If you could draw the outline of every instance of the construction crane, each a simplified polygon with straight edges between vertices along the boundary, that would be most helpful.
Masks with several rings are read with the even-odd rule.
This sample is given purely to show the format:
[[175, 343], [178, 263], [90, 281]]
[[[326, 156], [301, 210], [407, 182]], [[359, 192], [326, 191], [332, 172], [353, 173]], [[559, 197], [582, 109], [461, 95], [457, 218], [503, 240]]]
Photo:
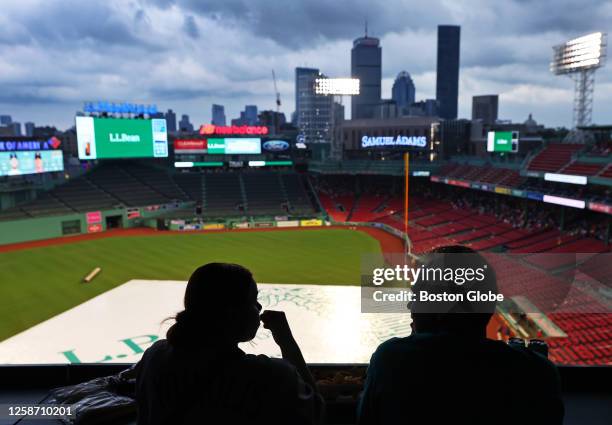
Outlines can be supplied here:
[[280, 94], [278, 90], [277, 85], [275, 73], [273, 69], [272, 70], [272, 74], [276, 99], [276, 114], [274, 114], [274, 134], [277, 134], [279, 130], [278, 117], [279, 113], [279, 109], [281, 105]]
[[278, 113], [281, 105], [280, 94], [277, 88], [277, 84], [274, 70], [272, 68], [272, 74], [276, 99], [276, 112]]

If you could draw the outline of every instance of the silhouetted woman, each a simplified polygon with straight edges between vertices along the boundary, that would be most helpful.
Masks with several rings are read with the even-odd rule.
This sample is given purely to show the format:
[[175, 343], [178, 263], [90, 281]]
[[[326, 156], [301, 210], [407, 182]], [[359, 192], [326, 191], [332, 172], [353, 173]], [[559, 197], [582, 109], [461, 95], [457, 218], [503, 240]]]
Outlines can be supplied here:
[[[320, 422], [322, 402], [299, 348], [293, 337], [283, 311], [266, 311], [260, 316], [262, 307], [257, 300], [257, 286], [249, 270], [236, 264], [210, 263], [197, 269], [190, 278], [186, 288], [183, 311], [177, 314], [175, 324], [167, 331], [167, 339], [158, 341], [147, 350], [137, 367], [137, 383], [136, 396], [139, 412], [138, 425], [180, 424], [184, 423], [307, 424]], [[238, 348], [238, 343], [253, 340], [260, 324], [260, 318], [281, 349], [284, 360], [247, 354]]]

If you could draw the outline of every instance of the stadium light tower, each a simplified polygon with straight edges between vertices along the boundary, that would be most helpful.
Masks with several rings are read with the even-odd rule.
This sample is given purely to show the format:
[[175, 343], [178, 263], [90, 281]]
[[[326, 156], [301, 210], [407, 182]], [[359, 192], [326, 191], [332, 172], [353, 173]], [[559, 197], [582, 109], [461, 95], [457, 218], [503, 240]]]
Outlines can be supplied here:
[[596, 32], [570, 40], [560, 45], [554, 46], [553, 60], [550, 65], [551, 72], [556, 75], [566, 75], [573, 79], [575, 84], [573, 119], [574, 129], [591, 124], [594, 87], [594, 75], [596, 70], [604, 65], [606, 54], [606, 33]]
[[360, 80], [355, 78], [316, 78], [314, 82], [314, 91], [316, 95], [323, 96], [332, 96], [331, 132], [332, 134], [332, 157], [338, 157], [341, 153], [341, 148], [335, 139], [336, 122], [335, 103], [342, 105], [343, 96], [350, 96], [359, 95], [360, 91]]

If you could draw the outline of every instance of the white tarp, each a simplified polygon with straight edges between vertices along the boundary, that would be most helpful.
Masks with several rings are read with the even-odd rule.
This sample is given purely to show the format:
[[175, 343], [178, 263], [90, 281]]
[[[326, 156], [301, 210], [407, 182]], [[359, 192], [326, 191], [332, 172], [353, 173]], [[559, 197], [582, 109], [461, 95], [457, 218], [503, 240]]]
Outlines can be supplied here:
[[[172, 320], [162, 323], [165, 318], [172, 316], [182, 309], [185, 282], [168, 281], [132, 280], [126, 283], [3, 341], [0, 345], [0, 364], [30, 364], [84, 362], [134, 362], [139, 360], [143, 352], [156, 338], [163, 338]], [[259, 284], [259, 302], [266, 308], [285, 311], [296, 339], [301, 347], [307, 363], [367, 363], [378, 344], [393, 336], [404, 336], [410, 334], [410, 318], [408, 314], [361, 314], [360, 286]], [[280, 351], [267, 331], [261, 327], [254, 341], [240, 345], [247, 352], [280, 356]], [[202, 338], [208, 337], [204, 329]]]

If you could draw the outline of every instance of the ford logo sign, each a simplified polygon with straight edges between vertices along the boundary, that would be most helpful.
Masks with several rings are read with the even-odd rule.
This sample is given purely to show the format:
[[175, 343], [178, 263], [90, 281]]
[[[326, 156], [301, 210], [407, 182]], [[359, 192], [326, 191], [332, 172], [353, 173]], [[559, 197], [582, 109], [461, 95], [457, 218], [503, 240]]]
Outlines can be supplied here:
[[271, 140], [264, 142], [262, 145], [265, 150], [270, 151], [283, 151], [288, 149], [289, 147], [289, 143], [283, 140]]

